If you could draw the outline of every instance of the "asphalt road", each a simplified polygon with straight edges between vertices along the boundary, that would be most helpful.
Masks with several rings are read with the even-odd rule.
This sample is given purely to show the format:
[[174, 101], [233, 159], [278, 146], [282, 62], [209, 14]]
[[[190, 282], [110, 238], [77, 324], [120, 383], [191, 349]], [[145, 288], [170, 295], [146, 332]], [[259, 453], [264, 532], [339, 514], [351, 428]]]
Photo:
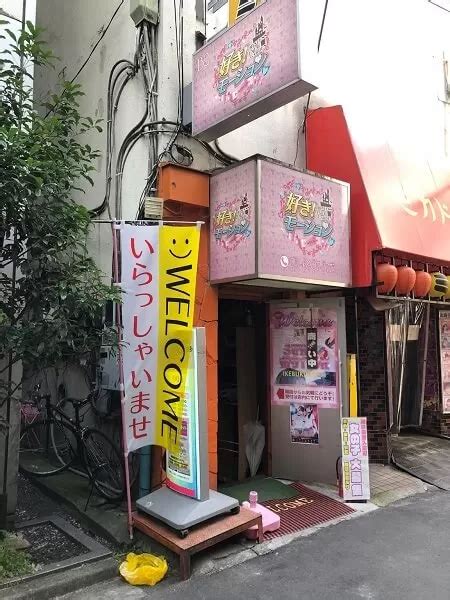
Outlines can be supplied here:
[[428, 600], [450, 600], [450, 492], [429, 492], [366, 515], [322, 530], [312, 536], [300, 539], [272, 554], [252, 560], [214, 575], [199, 577], [169, 587], [161, 586], [146, 590], [126, 586], [118, 581], [109, 583], [68, 596], [63, 600], [96, 600], [100, 599], [117, 600], [156, 598], [160, 600], [331, 600]]

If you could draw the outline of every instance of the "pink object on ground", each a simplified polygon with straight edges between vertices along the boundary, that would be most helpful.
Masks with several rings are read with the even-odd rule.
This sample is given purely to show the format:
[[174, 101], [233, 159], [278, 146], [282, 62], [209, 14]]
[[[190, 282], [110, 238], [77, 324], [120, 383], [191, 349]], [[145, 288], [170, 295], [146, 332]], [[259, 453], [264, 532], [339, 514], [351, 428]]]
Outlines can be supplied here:
[[[280, 528], [280, 517], [269, 509], [264, 506], [257, 503], [258, 495], [254, 490], [249, 493], [249, 501], [242, 502], [242, 506], [262, 515], [263, 532], [273, 532]], [[247, 539], [258, 539], [258, 526], [253, 526], [246, 531], [246, 535]]]

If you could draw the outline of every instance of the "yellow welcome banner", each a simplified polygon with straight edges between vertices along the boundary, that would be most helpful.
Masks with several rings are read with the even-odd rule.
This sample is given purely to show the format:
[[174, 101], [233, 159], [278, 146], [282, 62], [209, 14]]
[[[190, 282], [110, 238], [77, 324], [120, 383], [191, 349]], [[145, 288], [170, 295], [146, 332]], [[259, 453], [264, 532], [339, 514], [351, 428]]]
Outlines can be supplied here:
[[158, 369], [156, 393], [156, 444], [168, 449], [179, 446], [183, 406], [191, 349], [198, 261], [200, 238], [200, 225], [193, 226], [162, 226], [160, 230], [159, 281], [159, 324], [158, 347]]

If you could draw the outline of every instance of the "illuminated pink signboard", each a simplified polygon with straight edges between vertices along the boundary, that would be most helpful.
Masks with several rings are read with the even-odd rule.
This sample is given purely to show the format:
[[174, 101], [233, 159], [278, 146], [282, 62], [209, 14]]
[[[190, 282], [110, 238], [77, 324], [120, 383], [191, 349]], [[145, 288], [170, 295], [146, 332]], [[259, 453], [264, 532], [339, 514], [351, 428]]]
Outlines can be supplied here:
[[260, 156], [254, 156], [211, 177], [211, 254], [210, 277], [212, 283], [217, 283], [234, 281], [254, 285], [271, 285], [270, 281], [290, 282], [292, 287], [327, 286], [351, 287], [349, 200], [349, 185], [333, 179], [294, 169], [282, 163]]
[[305, 95], [318, 87], [312, 83], [316, 76], [314, 66], [317, 52], [317, 32], [311, 25], [307, 11], [303, 14], [301, 8], [303, 0], [268, 0], [243, 19], [207, 44], [194, 54], [193, 75], [193, 134], [207, 141], [215, 139], [295, 99]]

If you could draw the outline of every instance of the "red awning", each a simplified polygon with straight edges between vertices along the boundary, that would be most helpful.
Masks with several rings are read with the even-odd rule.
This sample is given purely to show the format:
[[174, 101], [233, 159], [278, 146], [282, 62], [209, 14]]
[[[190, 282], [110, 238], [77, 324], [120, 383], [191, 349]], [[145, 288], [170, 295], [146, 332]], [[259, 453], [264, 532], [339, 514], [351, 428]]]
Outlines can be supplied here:
[[360, 132], [352, 131], [351, 122], [347, 122], [341, 105], [314, 110], [308, 114], [306, 139], [307, 147], [307, 169], [351, 183], [351, 220], [353, 283], [355, 287], [372, 285], [372, 251], [389, 250], [399, 256], [409, 257], [450, 266], [450, 166], [432, 163], [424, 156], [399, 150], [387, 141], [374, 147], [365, 146]]

